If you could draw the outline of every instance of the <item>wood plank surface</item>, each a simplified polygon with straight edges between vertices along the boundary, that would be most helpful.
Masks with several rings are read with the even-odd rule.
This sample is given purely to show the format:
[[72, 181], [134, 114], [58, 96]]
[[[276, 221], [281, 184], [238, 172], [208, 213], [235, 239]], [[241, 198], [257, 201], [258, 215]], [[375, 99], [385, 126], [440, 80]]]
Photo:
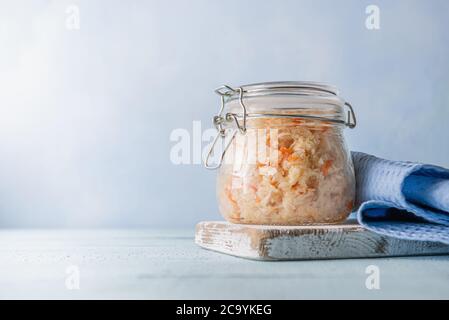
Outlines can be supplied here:
[[449, 254], [449, 245], [433, 242], [428, 242], [405, 240], [380, 235], [367, 230], [362, 227], [354, 220], [350, 220], [344, 224], [320, 226], [276, 226], [244, 225], [234, 224], [224, 221], [200, 222], [196, 227], [195, 242], [203, 248], [239, 257], [260, 260], [295, 260], [357, 258], [403, 256]]

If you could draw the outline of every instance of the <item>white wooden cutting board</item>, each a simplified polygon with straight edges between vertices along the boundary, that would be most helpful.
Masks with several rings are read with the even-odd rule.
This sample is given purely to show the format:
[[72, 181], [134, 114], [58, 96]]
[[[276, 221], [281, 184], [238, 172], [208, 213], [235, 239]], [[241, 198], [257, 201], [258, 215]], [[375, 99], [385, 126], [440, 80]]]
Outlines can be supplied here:
[[449, 246], [441, 243], [403, 240], [377, 234], [365, 229], [354, 220], [350, 220], [344, 224], [320, 226], [270, 226], [233, 224], [222, 221], [201, 222], [196, 225], [195, 241], [198, 245], [206, 249], [240, 257], [259, 260], [300, 260], [323, 259], [358, 258], [423, 255], [449, 254]]

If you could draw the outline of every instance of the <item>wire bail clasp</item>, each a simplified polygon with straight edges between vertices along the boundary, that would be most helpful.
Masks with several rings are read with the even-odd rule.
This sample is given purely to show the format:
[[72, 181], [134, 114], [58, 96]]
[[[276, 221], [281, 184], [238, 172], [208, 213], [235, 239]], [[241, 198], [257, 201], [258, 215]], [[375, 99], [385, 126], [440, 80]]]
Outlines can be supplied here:
[[[243, 88], [241, 87], [235, 89], [227, 85], [223, 85], [215, 90], [215, 93], [219, 95], [221, 99], [221, 105], [218, 114], [213, 117], [213, 124], [217, 130], [217, 134], [212, 143], [204, 161], [205, 168], [213, 170], [220, 168], [221, 166], [226, 152], [229, 148], [237, 132], [244, 135], [246, 132], [247, 109], [243, 102]], [[223, 150], [218, 163], [214, 165], [209, 164], [210, 158], [214, 151], [216, 145], [219, 140], [225, 142], [227, 136], [226, 131], [225, 124], [233, 122], [234, 121], [236, 127], [233, 131]], [[237, 114], [229, 112], [223, 115], [227, 99], [236, 94], [239, 94], [239, 102], [242, 109], [242, 118], [243, 116], [242, 124], [239, 122]]]
[[351, 104], [347, 102], [345, 102], [345, 106], [347, 106], [349, 110], [348, 110], [346, 123], [345, 124], [348, 128], [352, 129], [356, 127], [357, 123], [357, 122], [354, 110]]

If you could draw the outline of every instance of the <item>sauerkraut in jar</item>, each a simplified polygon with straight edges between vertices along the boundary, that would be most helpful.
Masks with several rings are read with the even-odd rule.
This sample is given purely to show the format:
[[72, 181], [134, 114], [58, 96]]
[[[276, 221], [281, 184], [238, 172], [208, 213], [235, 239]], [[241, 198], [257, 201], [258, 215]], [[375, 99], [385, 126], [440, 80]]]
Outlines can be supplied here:
[[[346, 126], [353, 128], [355, 124], [355, 117], [352, 107], [340, 98], [336, 89], [327, 85], [305, 82], [278, 82], [242, 86], [236, 89], [226, 86], [217, 90], [222, 100], [222, 108], [213, 121], [219, 131], [215, 145], [222, 140], [224, 145], [218, 158], [219, 163], [214, 168], [219, 168], [217, 180], [217, 194], [219, 209], [224, 218], [232, 223], [247, 224], [290, 225], [329, 224], [343, 222], [352, 211], [355, 195], [355, 181], [352, 161], [344, 140], [342, 129]], [[212, 152], [213, 145], [208, 156], [218, 151]], [[206, 166], [210, 167], [207, 157]], [[347, 116], [344, 108], [348, 108]]]

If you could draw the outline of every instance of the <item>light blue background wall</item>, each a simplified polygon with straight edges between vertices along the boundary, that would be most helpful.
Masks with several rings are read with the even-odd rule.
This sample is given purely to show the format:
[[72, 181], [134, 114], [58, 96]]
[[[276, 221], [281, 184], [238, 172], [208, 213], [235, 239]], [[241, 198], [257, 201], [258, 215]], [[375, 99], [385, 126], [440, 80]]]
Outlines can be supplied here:
[[[219, 104], [212, 90], [223, 83], [235, 85], [254, 82], [280, 80], [312, 80], [334, 83], [355, 107], [359, 121], [358, 129], [346, 132], [350, 148], [394, 159], [415, 160], [449, 166], [449, 1], [297, 1], [197, 1], [24, 1], [2, 0], [0, 6], [0, 227], [50, 227], [191, 226], [201, 219], [217, 219], [214, 191], [214, 174], [197, 165], [176, 167], [169, 161], [170, 133], [174, 128], [192, 129], [192, 120], [201, 120], [206, 127]], [[370, 4], [379, 5], [381, 12], [381, 30], [371, 31], [365, 28], [365, 7]], [[70, 31], [65, 26], [67, 5], [74, 3], [80, 8], [80, 31]]]

